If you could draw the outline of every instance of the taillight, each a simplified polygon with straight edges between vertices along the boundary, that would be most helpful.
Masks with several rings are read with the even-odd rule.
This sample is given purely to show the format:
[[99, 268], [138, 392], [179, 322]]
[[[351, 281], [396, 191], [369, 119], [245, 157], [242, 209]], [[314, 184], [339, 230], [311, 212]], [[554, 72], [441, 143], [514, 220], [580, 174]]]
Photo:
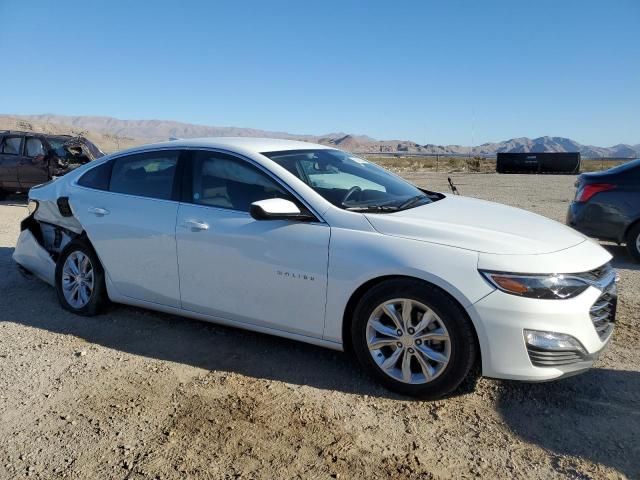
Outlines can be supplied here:
[[588, 184], [584, 185], [581, 189], [579, 189], [576, 195], [576, 202], [586, 202], [598, 193], [611, 190], [617, 187], [612, 184], [601, 183], [603, 184]]

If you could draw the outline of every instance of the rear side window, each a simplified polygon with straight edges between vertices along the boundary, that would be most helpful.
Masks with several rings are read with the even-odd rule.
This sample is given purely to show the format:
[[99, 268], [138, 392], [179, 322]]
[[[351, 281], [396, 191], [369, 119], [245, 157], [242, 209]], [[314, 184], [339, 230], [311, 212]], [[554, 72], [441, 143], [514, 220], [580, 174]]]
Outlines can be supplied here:
[[27, 138], [25, 148], [25, 155], [28, 157], [33, 157], [44, 156], [46, 152], [44, 147], [40, 139], [36, 138]]
[[256, 201], [272, 198], [282, 198], [296, 202], [294, 198], [276, 182], [262, 171], [245, 161], [225, 154], [214, 152], [196, 152], [192, 163], [193, 167], [191, 191], [193, 203], [248, 212], [251, 204]]
[[172, 151], [160, 151], [132, 155], [121, 157], [114, 160], [109, 187], [109, 191], [113, 192], [145, 197], [169, 200], [171, 198], [178, 157], [178, 152]]
[[22, 141], [22, 137], [5, 137], [2, 143], [1, 148], [3, 154], [15, 155], [19, 155], [21, 152]]
[[78, 182], [79, 185], [100, 190], [108, 190], [109, 186], [113, 161], [109, 161], [91, 169], [81, 176]]

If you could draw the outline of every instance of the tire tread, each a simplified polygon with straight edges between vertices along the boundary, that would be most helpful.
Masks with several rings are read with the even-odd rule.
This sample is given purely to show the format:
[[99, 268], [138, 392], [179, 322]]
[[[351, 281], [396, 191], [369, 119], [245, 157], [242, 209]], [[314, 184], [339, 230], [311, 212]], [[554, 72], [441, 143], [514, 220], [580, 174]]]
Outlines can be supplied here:
[[[107, 299], [103, 268], [93, 248], [89, 242], [81, 238], [73, 240], [67, 244], [61, 253], [56, 264], [55, 281], [55, 285], [58, 299], [62, 307], [71, 312], [83, 316], [93, 316], [97, 315], [103, 310], [107, 303]], [[74, 251], [79, 251], [89, 256], [94, 269], [94, 275], [95, 281], [93, 294], [88, 304], [80, 309], [76, 309], [70, 306], [64, 297], [61, 286], [62, 268], [67, 257]]]
[[[351, 328], [352, 342], [356, 356], [366, 371], [391, 390], [401, 394], [428, 399], [436, 399], [450, 394], [463, 384], [475, 384], [474, 380], [468, 377], [477, 374], [474, 368], [477, 358], [477, 341], [474, 328], [464, 309], [448, 294], [437, 286], [415, 279], [394, 279], [376, 285], [361, 298], [355, 310]], [[451, 334], [457, 336], [457, 340], [452, 338], [452, 343], [458, 344], [457, 357], [452, 359], [444, 372], [437, 378], [431, 382], [419, 385], [411, 385], [394, 380], [381, 371], [372, 359], [364, 340], [364, 333], [370, 312], [383, 301], [393, 298], [414, 298], [434, 309], [443, 320], [455, 324], [456, 328], [453, 333], [451, 324], [446, 325]], [[443, 312], [447, 313], [452, 319], [447, 319]]]
[[632, 257], [638, 262], [640, 262], [640, 252], [636, 245], [637, 240], [640, 235], [640, 221], [639, 221], [631, 227], [627, 233], [626, 241], [627, 249]]

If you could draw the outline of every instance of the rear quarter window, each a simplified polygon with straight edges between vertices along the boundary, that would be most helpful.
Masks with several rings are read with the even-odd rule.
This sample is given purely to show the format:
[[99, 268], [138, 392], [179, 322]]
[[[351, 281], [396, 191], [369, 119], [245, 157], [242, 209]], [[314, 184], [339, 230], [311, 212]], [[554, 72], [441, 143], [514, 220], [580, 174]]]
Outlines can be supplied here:
[[85, 187], [100, 190], [109, 190], [110, 179], [113, 166], [113, 161], [109, 161], [92, 168], [82, 175], [78, 181], [78, 184]]

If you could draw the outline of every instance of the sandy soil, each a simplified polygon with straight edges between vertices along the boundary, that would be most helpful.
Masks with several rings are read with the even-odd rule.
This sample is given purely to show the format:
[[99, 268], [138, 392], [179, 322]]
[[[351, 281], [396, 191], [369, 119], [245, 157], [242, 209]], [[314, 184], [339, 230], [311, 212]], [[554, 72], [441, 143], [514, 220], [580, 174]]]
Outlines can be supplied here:
[[[0, 204], [0, 478], [116, 478], [464, 478], [640, 478], [640, 332], [640, 265], [633, 264], [622, 247], [609, 246], [621, 275], [618, 325], [610, 347], [591, 372], [554, 383], [530, 384], [479, 379], [474, 393], [462, 393], [445, 400], [433, 402], [416, 401], [390, 394], [365, 377], [347, 355], [276, 338], [116, 305], [97, 318], [79, 318], [60, 309], [53, 290], [35, 278], [21, 276], [11, 259], [20, 220], [26, 213], [24, 198], [15, 197]], [[561, 221], [574, 191], [572, 176], [457, 175], [450, 175], [462, 193], [522, 207]], [[446, 175], [411, 173], [406, 176], [425, 187], [446, 191]]]

